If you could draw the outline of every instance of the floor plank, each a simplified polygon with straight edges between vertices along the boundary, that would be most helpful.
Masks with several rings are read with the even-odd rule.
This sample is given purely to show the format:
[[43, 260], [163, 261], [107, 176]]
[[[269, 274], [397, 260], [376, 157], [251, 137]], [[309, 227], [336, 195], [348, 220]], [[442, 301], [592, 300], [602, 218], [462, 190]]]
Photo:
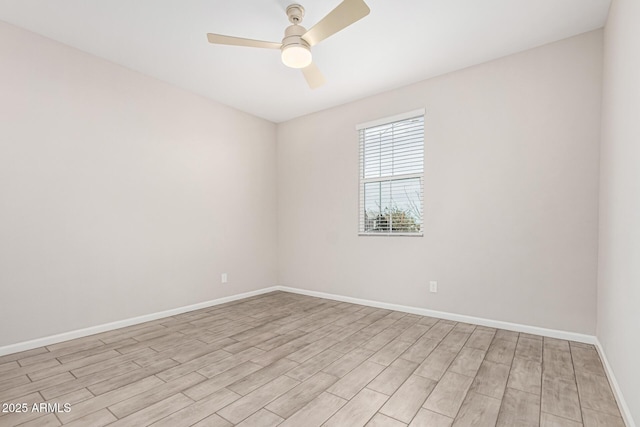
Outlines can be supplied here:
[[387, 416], [380, 413], [377, 413], [366, 425], [366, 427], [406, 427], [407, 425], [397, 420]]
[[517, 358], [531, 360], [535, 362], [542, 363], [542, 341], [537, 339], [520, 336], [518, 340], [517, 345], [515, 352], [515, 357]]
[[476, 329], [471, 335], [465, 346], [468, 347], [486, 351], [488, 350], [496, 333], [480, 329]]
[[450, 371], [471, 377], [475, 377], [485, 357], [486, 351], [468, 347], [461, 349], [449, 368]]
[[542, 368], [542, 364], [534, 360], [517, 357], [514, 357], [508, 380], [508, 387], [537, 395], [541, 395]]
[[470, 391], [461, 408], [459, 413], [454, 422], [453, 427], [494, 427], [496, 424], [500, 407], [500, 400], [499, 400]]
[[267, 410], [285, 419], [289, 417], [313, 400], [330, 387], [339, 379], [325, 373], [319, 372], [308, 380], [298, 385], [266, 406]]
[[345, 399], [349, 400], [354, 396], [385, 369], [384, 366], [371, 362], [365, 361], [350, 372], [338, 381], [328, 389], [329, 392]]
[[347, 403], [332, 417], [323, 425], [327, 427], [363, 426], [371, 419], [388, 398], [388, 396], [368, 389], [364, 389]]
[[574, 381], [559, 377], [554, 378], [546, 375], [543, 376], [542, 391], [542, 411], [547, 413], [579, 422], [582, 422], [580, 403], [576, 384]]
[[318, 427], [331, 417], [348, 402], [346, 400], [324, 391], [320, 396], [310, 402], [297, 412], [282, 423], [280, 427], [297, 427], [302, 425], [310, 427]]
[[540, 396], [537, 394], [533, 394], [511, 388], [507, 388], [502, 403], [496, 427], [538, 427], [540, 423]]
[[436, 385], [436, 381], [415, 375], [413, 375], [406, 380], [402, 385], [391, 397], [382, 408], [379, 412], [408, 424], [413, 418], [421, 407]]
[[458, 353], [451, 352], [438, 347], [427, 357], [415, 371], [416, 374], [424, 377], [438, 381], [440, 380], [450, 365], [456, 357]]
[[582, 346], [571, 343], [571, 353], [575, 371], [604, 376], [606, 376], [604, 369], [596, 349], [593, 346], [587, 347]]
[[502, 399], [507, 382], [510, 370], [510, 366], [485, 360], [481, 366], [471, 388], [474, 392], [498, 399]]
[[[241, 396], [227, 389], [221, 389], [205, 398], [168, 416], [154, 423], [154, 427], [186, 427], [202, 421], [212, 416], [216, 412], [234, 402], [240, 399]], [[217, 417], [213, 417], [213, 421], [219, 423]]]
[[401, 358], [397, 359], [370, 383], [367, 386], [368, 388], [390, 396], [398, 389], [415, 370], [419, 364], [417, 364]]
[[516, 347], [516, 342], [509, 340], [499, 339], [495, 338], [493, 341], [486, 355], [485, 359], [492, 362], [507, 365], [511, 365], [514, 355]]
[[607, 414], [617, 416], [619, 413], [616, 401], [606, 377], [582, 372], [577, 372], [576, 378], [580, 400], [582, 407], [590, 409]]
[[219, 415], [233, 423], [237, 423], [243, 420], [261, 408], [296, 386], [299, 382], [290, 378], [285, 376], [281, 376], [273, 381], [257, 389], [219, 411]]
[[149, 425], [179, 410], [189, 406], [193, 401], [182, 394], [177, 394], [147, 407], [139, 411], [117, 421], [111, 425], [114, 427], [136, 427]]
[[583, 408], [584, 427], [625, 427], [625, 423], [620, 416], [602, 413], [592, 410], [585, 408]]
[[451, 372], [447, 372], [438, 383], [424, 404], [424, 408], [452, 418], [454, 418], [458, 412], [473, 381], [473, 379], [469, 377]]
[[284, 419], [272, 413], [265, 409], [262, 409], [257, 412], [243, 421], [239, 424], [236, 425], [239, 427], [274, 427], [280, 424]]
[[582, 423], [570, 420], [554, 415], [543, 412], [541, 414], [541, 427], [582, 427], [583, 425]]
[[422, 408], [414, 418], [409, 427], [452, 427], [453, 419], [437, 413]]
[[[202, 382], [207, 379], [198, 373], [192, 373], [185, 376], [163, 384], [156, 386], [145, 392], [136, 395], [109, 406], [109, 411], [119, 418], [123, 418], [146, 407], [158, 402], [164, 399]], [[121, 395], [122, 391], [116, 390], [117, 394]]]

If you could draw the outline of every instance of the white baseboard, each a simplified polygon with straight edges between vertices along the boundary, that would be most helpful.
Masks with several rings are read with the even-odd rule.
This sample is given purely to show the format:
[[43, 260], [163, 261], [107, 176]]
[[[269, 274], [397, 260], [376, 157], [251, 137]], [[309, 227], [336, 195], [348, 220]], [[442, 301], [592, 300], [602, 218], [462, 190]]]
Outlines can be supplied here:
[[591, 344], [595, 345], [604, 365], [605, 370], [627, 427], [636, 427], [605, 353], [599, 341], [595, 336], [488, 319], [432, 310], [428, 309], [381, 302], [284, 286], [274, 286], [253, 291], [159, 312], [64, 333], [0, 347], [0, 356], [15, 353], [112, 330], [213, 306], [275, 291], [282, 291], [339, 301], [432, 317], [502, 329]]
[[455, 321], [520, 332], [560, 339], [573, 341], [590, 344], [596, 344], [596, 336], [577, 333], [507, 322], [438, 311], [423, 308], [407, 306], [338, 295], [283, 286], [276, 286], [275, 288], [282, 291], [317, 297], [333, 300], [380, 308]]
[[257, 290], [194, 304], [136, 317], [90, 327], [32, 340], [0, 347], [0, 356], [58, 343], [112, 330], [142, 323], [187, 312], [205, 308], [278, 290], [278, 287], [270, 287]]
[[159, 312], [64, 333], [0, 347], [0, 356], [15, 353], [112, 330], [192, 311], [275, 291], [282, 291], [339, 301], [409, 313], [486, 326], [496, 328], [580, 342], [594, 344], [603, 362], [606, 373], [627, 427], [636, 427], [628, 407], [600, 342], [595, 336], [487, 319], [414, 307], [357, 298], [283, 286], [274, 286], [253, 291]]
[[627, 427], [637, 427], [633, 419], [629, 408], [624, 398], [616, 378], [610, 365], [600, 341], [596, 338], [596, 342], [595, 345], [597, 350], [604, 365], [605, 371], [617, 402], [623, 418]]
[[187, 312], [209, 307], [278, 290], [339, 301], [421, 315], [509, 330], [592, 344], [596, 344], [597, 340], [595, 336], [500, 321], [420, 308], [338, 295], [283, 286], [275, 286], [253, 291], [172, 309], [77, 330], [0, 347], [0, 356], [15, 353], [112, 330], [142, 323]]

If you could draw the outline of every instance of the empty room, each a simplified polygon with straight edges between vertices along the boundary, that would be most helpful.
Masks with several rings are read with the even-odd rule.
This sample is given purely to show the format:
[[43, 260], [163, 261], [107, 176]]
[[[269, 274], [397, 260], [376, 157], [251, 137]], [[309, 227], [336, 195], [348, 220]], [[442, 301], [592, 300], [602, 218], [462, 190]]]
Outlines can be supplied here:
[[640, 2], [636, 0], [281, 0], [56, 0], [0, 0], [0, 426], [335, 427], [635, 427], [640, 420]]

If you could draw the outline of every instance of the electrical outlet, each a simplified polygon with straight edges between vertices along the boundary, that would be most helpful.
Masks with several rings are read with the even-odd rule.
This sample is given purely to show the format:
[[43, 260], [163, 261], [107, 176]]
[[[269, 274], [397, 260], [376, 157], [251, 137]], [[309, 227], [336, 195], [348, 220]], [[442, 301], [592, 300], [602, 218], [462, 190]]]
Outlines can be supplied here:
[[432, 293], [436, 293], [438, 292], [437, 287], [437, 281], [430, 281], [429, 284], [430, 288], [430, 292]]
[[227, 273], [222, 273], [221, 276], [221, 283], [223, 283], [224, 284], [228, 282], [228, 277]]

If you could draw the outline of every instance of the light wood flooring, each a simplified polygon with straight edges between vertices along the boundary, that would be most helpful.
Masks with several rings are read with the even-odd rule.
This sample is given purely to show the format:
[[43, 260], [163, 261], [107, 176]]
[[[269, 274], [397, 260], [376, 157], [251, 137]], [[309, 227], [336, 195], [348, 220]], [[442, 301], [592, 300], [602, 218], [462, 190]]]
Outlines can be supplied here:
[[[0, 413], [0, 426], [183, 426], [290, 426], [301, 427], [326, 426], [457, 427], [466, 426], [625, 427], [594, 346], [282, 292], [276, 292], [15, 354], [0, 357], [0, 403], [27, 403], [28, 413]], [[70, 403], [70, 411], [53, 413], [31, 412], [33, 403]]]

